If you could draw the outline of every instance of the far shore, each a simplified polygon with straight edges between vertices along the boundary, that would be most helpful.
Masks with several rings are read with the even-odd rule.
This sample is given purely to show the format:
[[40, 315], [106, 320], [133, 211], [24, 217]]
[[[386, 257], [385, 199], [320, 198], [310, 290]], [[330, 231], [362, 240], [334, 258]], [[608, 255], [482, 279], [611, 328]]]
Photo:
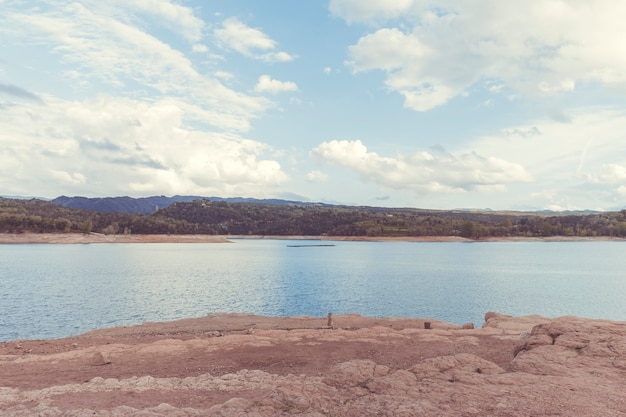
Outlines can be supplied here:
[[24, 233], [18, 234], [0, 233], [0, 244], [79, 244], [102, 243], [231, 243], [236, 239], [264, 239], [299, 240], [350, 241], [375, 242], [569, 242], [592, 241], [625, 241], [626, 239], [606, 236], [586, 237], [553, 236], [549, 237], [487, 237], [476, 240], [464, 238], [459, 236], [404, 236], [400, 237], [378, 236], [285, 236], [251, 235], [185, 235], [147, 234], [107, 235], [96, 233], [85, 234], [81, 233]]
[[40, 233], [4, 234], [0, 234], [0, 244], [80, 244], [103, 243], [228, 243], [229, 241], [226, 237], [214, 235], [161, 235], [135, 234], [107, 235], [96, 233], [82, 234], [84, 233]]

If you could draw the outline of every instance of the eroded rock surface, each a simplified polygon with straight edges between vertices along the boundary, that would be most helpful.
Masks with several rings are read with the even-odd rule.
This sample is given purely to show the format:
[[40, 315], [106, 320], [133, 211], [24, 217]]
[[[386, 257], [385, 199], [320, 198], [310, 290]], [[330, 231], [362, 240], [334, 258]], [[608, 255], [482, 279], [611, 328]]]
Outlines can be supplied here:
[[538, 316], [514, 317], [488, 312], [483, 328], [469, 329], [428, 319], [432, 329], [424, 329], [424, 320], [392, 319], [370, 319], [357, 316], [334, 316], [334, 328], [325, 328], [326, 318], [269, 318], [239, 315], [222, 315], [183, 321], [98, 331], [67, 339], [43, 341], [19, 341], [0, 344], [0, 416], [137, 416], [578, 416], [626, 416], [626, 323], [567, 317], [548, 319]]

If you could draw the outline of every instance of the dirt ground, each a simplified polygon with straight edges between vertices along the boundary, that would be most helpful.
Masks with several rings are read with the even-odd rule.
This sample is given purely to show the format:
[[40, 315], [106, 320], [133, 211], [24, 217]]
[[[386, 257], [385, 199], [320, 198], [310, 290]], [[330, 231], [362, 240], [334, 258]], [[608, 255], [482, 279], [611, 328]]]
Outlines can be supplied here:
[[[324, 375], [332, 365], [354, 359], [372, 359], [379, 363], [399, 369], [410, 365], [423, 358], [453, 353], [457, 347], [409, 338], [391, 343], [374, 343], [370, 340], [350, 339], [350, 333], [355, 334], [359, 330], [383, 327], [399, 331], [405, 329], [424, 329], [424, 321], [430, 322], [431, 329], [456, 329], [460, 326], [427, 319], [389, 319], [369, 318], [358, 315], [343, 315], [331, 317], [333, 327], [328, 327], [328, 318], [294, 317], [275, 318], [240, 314], [225, 314], [163, 323], [149, 323], [137, 326], [115, 328], [92, 331], [76, 337], [46, 340], [28, 340], [0, 343], [0, 356], [13, 355], [28, 357], [61, 354], [96, 349], [113, 350], [115, 360], [103, 367], [83, 366], [68, 367], [64, 361], [51, 361], [40, 367], [27, 367], [20, 360], [12, 368], [10, 363], [3, 363], [2, 382], [11, 386], [28, 389], [45, 387], [54, 384], [79, 383], [97, 376], [123, 378], [141, 375], [150, 375], [154, 377], [183, 377], [203, 374], [222, 375], [242, 369], [255, 369], [283, 375], [290, 373]], [[300, 332], [310, 330], [329, 337], [309, 346], [295, 346], [287, 340], [277, 339], [276, 343], [251, 346], [241, 342], [242, 338], [269, 335], [268, 331]], [[511, 360], [515, 341], [511, 340], [503, 346], [499, 339], [496, 344], [489, 336], [480, 338], [480, 344], [468, 349], [504, 366]], [[166, 345], [173, 340], [180, 343], [199, 341], [209, 342], [225, 349], [217, 355], [203, 343], [189, 343], [186, 349], [173, 357]], [[153, 349], [149, 358], [137, 358], [135, 348], [146, 345], [163, 346], [163, 349]], [[338, 341], [332, 337], [337, 332], [347, 336]], [[232, 343], [227, 343], [225, 336], [232, 336]]]
[[[626, 346], [625, 323], [600, 322], [574, 318], [556, 322], [537, 316], [514, 318], [493, 314], [484, 328], [470, 329], [430, 319], [382, 319], [348, 315], [334, 316], [330, 327], [327, 317], [272, 318], [237, 314], [222, 314], [193, 319], [99, 330], [66, 339], [14, 341], [0, 344], [0, 416], [79, 416], [83, 415], [114, 416], [263, 416], [286, 415], [319, 416], [411, 416], [430, 415], [453, 416], [606, 416], [625, 416]], [[549, 325], [546, 335], [559, 333], [563, 346], [536, 330]], [[583, 338], [574, 343], [567, 333]]]

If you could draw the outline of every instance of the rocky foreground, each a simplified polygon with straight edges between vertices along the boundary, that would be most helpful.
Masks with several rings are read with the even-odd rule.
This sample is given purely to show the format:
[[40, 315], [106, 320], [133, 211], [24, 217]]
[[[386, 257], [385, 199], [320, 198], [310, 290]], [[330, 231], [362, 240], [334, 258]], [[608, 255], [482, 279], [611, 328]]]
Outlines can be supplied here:
[[377, 319], [351, 315], [335, 316], [330, 328], [326, 318], [271, 318], [243, 315], [217, 315], [196, 319], [101, 330], [66, 339], [0, 343], [0, 416], [310, 416], [626, 416], [626, 323], [567, 317], [548, 319], [538, 316], [514, 317], [489, 312], [481, 329], [465, 328], [433, 320], [401, 319]]

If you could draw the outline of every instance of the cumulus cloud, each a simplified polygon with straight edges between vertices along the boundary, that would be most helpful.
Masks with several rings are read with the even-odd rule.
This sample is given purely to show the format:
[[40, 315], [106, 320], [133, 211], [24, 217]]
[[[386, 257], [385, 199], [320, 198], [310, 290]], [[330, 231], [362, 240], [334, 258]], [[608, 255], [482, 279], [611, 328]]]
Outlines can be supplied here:
[[[0, 113], [0, 185], [15, 194], [26, 193], [48, 196], [60, 189], [85, 196], [104, 189], [109, 194], [123, 194], [128, 192], [169, 194], [186, 193], [203, 195], [239, 193], [243, 195], [262, 195], [288, 180], [278, 161], [265, 156], [272, 151], [264, 144], [235, 135], [192, 129], [184, 124], [185, 110], [177, 101], [163, 100], [152, 103], [101, 95], [98, 99], [73, 102], [50, 99], [47, 105], [40, 105], [35, 116], [30, 107], [15, 105]], [[17, 183], [23, 189], [17, 189], [10, 183]]]
[[497, 0], [464, 1], [442, 0], [435, 5], [418, 0], [403, 0], [399, 2], [342, 0], [332, 0], [329, 7], [332, 13], [350, 22], [370, 23], [374, 20], [387, 26], [366, 34], [349, 49], [349, 64], [355, 72], [378, 70], [385, 71], [387, 88], [405, 96], [405, 106], [418, 111], [424, 111], [445, 104], [482, 80], [489, 79], [512, 90], [531, 96], [557, 95], [575, 91], [580, 83], [597, 82], [626, 91], [626, 56], [614, 52], [622, 49], [623, 25], [619, 16], [626, 14], [626, 4], [613, 4], [609, 8], [604, 0], [584, 2], [544, 2], [536, 0], [523, 2], [504, 2]]
[[285, 81], [285, 82], [273, 79], [268, 75], [260, 76], [256, 85], [254, 89], [257, 92], [262, 93], [266, 92], [270, 93], [275, 94], [282, 92], [297, 91], [298, 89], [296, 83], [289, 81]]
[[217, 39], [221, 42], [223, 46], [234, 50], [249, 58], [270, 62], [287, 62], [291, 61], [295, 58], [286, 52], [277, 50], [277, 42], [272, 39], [262, 31], [248, 26], [235, 17], [231, 17], [224, 21], [221, 28], [215, 30], [214, 33]]
[[395, 157], [385, 157], [369, 151], [361, 141], [334, 140], [328, 142], [324, 142], [311, 151], [311, 155], [319, 161], [328, 164], [347, 168], [357, 173], [365, 180], [397, 189], [409, 189], [424, 193], [429, 192], [449, 192], [468, 191], [480, 186], [498, 186], [510, 183], [531, 181], [533, 179], [523, 166], [498, 158], [482, 156], [474, 152], [461, 155], [457, 157], [447, 153], [433, 154], [425, 151], [410, 155], [399, 155]]
[[[156, 36], [160, 26], [176, 32], [192, 45], [192, 52], [205, 52], [209, 49], [200, 44], [205, 24], [190, 9], [167, 0], [143, 0], [127, 2], [116, 0], [115, 4], [87, 0], [83, 3], [51, 2], [24, 9], [19, 2], [11, 4], [0, 19], [4, 26], [3, 34], [12, 36], [28, 46], [44, 47], [50, 51], [56, 73], [71, 76], [73, 83], [66, 86], [67, 91], [56, 91], [52, 83], [49, 91], [35, 94], [12, 84], [0, 84], [0, 94], [22, 98], [3, 106], [0, 116], [0, 187], [8, 193], [47, 196], [61, 192], [86, 195], [104, 193], [109, 195], [135, 193], [222, 195], [263, 195], [289, 179], [267, 145], [242, 137], [252, 120], [274, 104], [266, 98], [233, 90], [222, 83], [233, 78], [233, 74], [218, 70], [200, 72], [183, 52]], [[99, 89], [108, 93], [79, 99]], [[264, 52], [278, 53], [273, 47]], [[284, 90], [290, 84], [279, 84]]]

